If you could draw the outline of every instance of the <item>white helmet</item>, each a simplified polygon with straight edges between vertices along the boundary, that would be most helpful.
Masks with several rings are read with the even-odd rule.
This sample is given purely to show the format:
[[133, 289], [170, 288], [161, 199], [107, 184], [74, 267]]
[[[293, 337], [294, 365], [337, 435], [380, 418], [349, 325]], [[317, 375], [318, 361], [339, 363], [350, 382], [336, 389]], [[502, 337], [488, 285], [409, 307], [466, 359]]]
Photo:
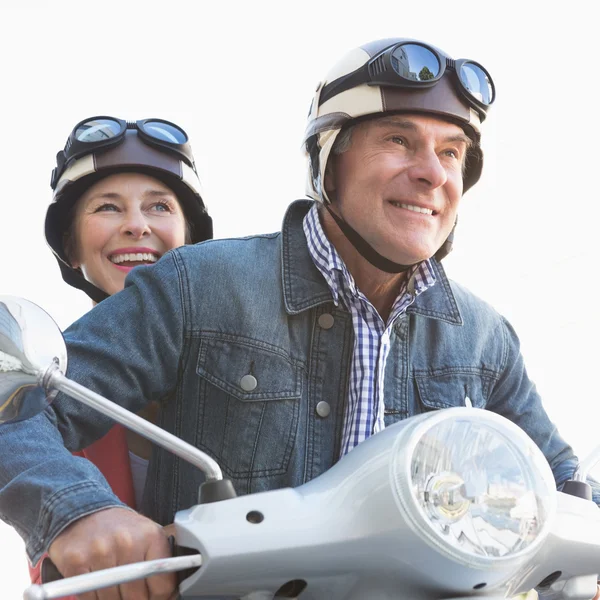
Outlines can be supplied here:
[[[463, 194], [479, 180], [483, 164], [483, 154], [480, 147], [480, 125], [495, 97], [495, 87], [489, 74], [479, 63], [466, 59], [454, 60], [437, 48], [420, 41], [403, 38], [391, 38], [371, 42], [351, 51], [337, 63], [317, 88], [311, 106], [303, 140], [308, 158], [307, 196], [328, 206], [330, 202], [323, 184], [330, 154], [339, 133], [345, 125], [376, 117], [385, 113], [423, 113], [437, 116], [459, 125], [474, 142], [468, 149], [463, 176]], [[412, 265], [400, 265], [378, 254], [350, 225], [329, 209], [342, 231], [363, 257], [381, 270], [394, 273], [407, 270]], [[451, 251], [454, 229], [434, 257], [440, 260]]]
[[328, 158], [336, 138], [344, 125], [355, 120], [378, 116], [383, 113], [416, 112], [436, 115], [458, 124], [474, 142], [468, 153], [464, 179], [464, 191], [473, 186], [481, 175], [483, 156], [480, 146], [480, 126], [495, 95], [494, 86], [490, 76], [480, 64], [469, 60], [455, 61], [437, 48], [419, 41], [402, 38], [392, 38], [371, 42], [351, 51], [337, 63], [317, 88], [310, 110], [304, 140], [309, 162], [309, 175], [307, 185], [307, 196], [325, 203], [329, 202], [323, 184]]

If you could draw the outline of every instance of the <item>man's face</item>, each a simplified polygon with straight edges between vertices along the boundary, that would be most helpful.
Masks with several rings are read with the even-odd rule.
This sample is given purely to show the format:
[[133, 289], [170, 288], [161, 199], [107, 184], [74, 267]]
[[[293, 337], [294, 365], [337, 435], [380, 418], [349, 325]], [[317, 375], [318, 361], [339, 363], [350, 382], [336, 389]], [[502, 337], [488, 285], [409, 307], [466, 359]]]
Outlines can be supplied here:
[[326, 187], [334, 209], [372, 246], [381, 254], [392, 261], [403, 264], [412, 264], [433, 256], [447, 238], [454, 225], [463, 187], [462, 170], [470, 140], [459, 126], [433, 117], [409, 114], [383, 117], [358, 124], [353, 130], [350, 148], [342, 154], [330, 157], [330, 166], [326, 178]]

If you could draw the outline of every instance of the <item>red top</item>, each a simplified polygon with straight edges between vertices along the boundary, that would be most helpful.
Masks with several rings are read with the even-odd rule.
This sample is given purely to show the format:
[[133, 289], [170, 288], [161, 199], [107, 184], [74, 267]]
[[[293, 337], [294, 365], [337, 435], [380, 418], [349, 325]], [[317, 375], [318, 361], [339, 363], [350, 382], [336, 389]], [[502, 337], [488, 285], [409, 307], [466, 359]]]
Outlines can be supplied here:
[[[135, 497], [129, 457], [129, 452], [126, 437], [126, 429], [120, 425], [115, 425], [106, 435], [84, 450], [72, 453], [77, 456], [85, 457], [97, 466], [106, 479], [113, 491], [119, 499], [130, 507], [136, 510]], [[45, 554], [35, 567], [29, 567], [32, 583], [40, 584], [40, 570], [41, 562], [46, 555]], [[64, 600], [78, 600], [74, 597], [69, 597]]]

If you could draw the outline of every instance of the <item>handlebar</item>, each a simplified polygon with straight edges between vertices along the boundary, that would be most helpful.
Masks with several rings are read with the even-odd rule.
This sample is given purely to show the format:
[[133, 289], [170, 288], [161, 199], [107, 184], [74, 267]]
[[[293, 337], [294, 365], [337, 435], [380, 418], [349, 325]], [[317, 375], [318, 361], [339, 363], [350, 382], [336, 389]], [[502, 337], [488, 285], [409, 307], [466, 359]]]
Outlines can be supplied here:
[[[32, 585], [25, 591], [24, 600], [53, 600], [75, 594], [82, 594], [89, 591], [93, 591], [160, 574], [201, 567], [202, 563], [202, 558], [200, 554], [190, 555], [129, 564], [100, 571], [63, 579], [56, 580], [42, 585]], [[60, 573], [56, 569], [56, 573], [61, 577]], [[47, 567], [48, 571], [52, 567]]]

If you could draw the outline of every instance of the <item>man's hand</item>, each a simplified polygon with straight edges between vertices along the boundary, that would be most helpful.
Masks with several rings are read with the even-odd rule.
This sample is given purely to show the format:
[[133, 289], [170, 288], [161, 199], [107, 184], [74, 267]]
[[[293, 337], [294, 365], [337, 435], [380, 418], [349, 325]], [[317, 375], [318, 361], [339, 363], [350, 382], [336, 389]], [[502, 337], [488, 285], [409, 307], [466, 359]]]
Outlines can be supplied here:
[[[166, 532], [158, 524], [130, 510], [119, 508], [111, 508], [94, 513], [78, 520], [65, 529], [54, 541], [49, 548], [49, 556], [63, 576], [67, 577], [131, 563], [170, 557], [170, 550]], [[81, 600], [166, 600], [176, 596], [177, 581], [174, 573], [154, 575], [150, 578], [80, 595]]]

